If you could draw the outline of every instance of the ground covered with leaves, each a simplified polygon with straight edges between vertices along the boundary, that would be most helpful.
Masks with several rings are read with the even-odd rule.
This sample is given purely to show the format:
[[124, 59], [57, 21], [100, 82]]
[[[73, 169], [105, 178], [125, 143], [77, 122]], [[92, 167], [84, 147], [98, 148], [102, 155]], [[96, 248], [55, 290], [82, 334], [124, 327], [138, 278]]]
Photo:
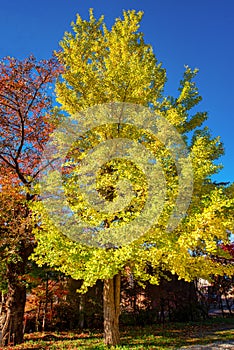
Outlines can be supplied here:
[[[217, 318], [208, 321], [197, 323], [178, 323], [162, 325], [157, 325], [142, 327], [125, 327], [121, 331], [121, 345], [116, 348], [125, 350], [130, 349], [177, 349], [183, 347], [190, 348], [199, 345], [201, 346], [207, 344], [216, 343], [218, 349], [218, 344], [225, 342], [229, 343], [233, 342], [234, 349], [234, 318]], [[96, 331], [84, 330], [81, 332], [76, 331], [72, 332], [59, 332], [26, 334], [24, 343], [18, 346], [9, 346], [3, 349], [10, 350], [18, 350], [24, 349], [31, 350], [48, 349], [52, 350], [69, 349], [108, 349], [103, 344], [103, 336], [102, 331]]]

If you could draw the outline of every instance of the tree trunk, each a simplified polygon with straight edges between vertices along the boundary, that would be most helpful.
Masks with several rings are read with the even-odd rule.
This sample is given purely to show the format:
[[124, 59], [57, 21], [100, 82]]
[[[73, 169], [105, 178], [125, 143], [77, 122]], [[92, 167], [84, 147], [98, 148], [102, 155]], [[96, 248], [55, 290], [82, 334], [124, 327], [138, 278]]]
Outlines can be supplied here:
[[119, 273], [112, 278], [113, 279], [108, 279], [104, 280], [103, 302], [104, 306], [104, 343], [107, 345], [115, 346], [119, 344], [120, 340], [119, 329], [120, 302], [120, 290], [121, 274]]
[[22, 343], [23, 339], [23, 323], [24, 311], [26, 300], [26, 287], [19, 283], [12, 283], [8, 282], [8, 291], [6, 300], [4, 321], [2, 329], [2, 338], [1, 343], [2, 346], [13, 345], [17, 344]]
[[83, 329], [84, 328], [85, 318], [85, 295], [83, 294], [80, 295], [79, 310], [79, 316], [78, 325], [80, 329]]
[[24, 312], [26, 300], [26, 285], [24, 280], [25, 268], [28, 262], [28, 258], [32, 252], [35, 244], [31, 243], [27, 246], [23, 240], [21, 243], [21, 248], [19, 251], [19, 255], [20, 259], [16, 262], [10, 262], [7, 264], [6, 275], [6, 279], [8, 284], [7, 293], [5, 299], [4, 311], [2, 312], [1, 319], [1, 323], [0, 327], [2, 332], [1, 339], [1, 346], [14, 345], [19, 344], [23, 342], [24, 318]]
[[232, 315], [232, 312], [230, 304], [226, 293], [224, 295], [225, 297], [226, 305], [229, 311], [229, 314]]
[[42, 302], [40, 299], [38, 306], [36, 315], [35, 324], [35, 328], [36, 332], [39, 332], [39, 328], [40, 320], [39, 322], [41, 307]]
[[48, 273], [46, 273], [46, 280], [45, 295], [45, 299], [44, 310], [43, 314], [42, 327], [42, 332], [45, 332], [46, 326], [46, 322], [48, 307]]

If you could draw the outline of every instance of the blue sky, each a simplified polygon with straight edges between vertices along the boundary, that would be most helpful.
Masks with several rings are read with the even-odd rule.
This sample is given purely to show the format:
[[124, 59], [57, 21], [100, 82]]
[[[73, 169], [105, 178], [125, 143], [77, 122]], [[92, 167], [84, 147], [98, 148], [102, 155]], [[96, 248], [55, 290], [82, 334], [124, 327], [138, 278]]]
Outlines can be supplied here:
[[14, 0], [6, 1], [2, 0], [0, 5], [0, 58], [10, 55], [21, 59], [33, 53], [38, 59], [50, 57], [53, 50], [58, 48], [58, 43], [62, 38], [65, 31], [70, 31], [70, 22], [74, 20], [77, 12], [84, 18], [88, 18], [88, 9], [92, 7], [96, 16], [105, 15], [105, 20], [109, 26], [113, 24], [115, 18], [121, 16], [123, 9], [130, 9], [143, 10], [144, 14], [141, 29], [144, 33], [146, 42], [151, 44], [157, 57], [167, 71], [168, 81], [166, 87], [166, 92], [176, 96], [178, 84], [184, 69], [184, 65], [199, 68], [200, 72], [196, 80], [203, 99], [199, 109], [208, 111], [209, 117], [207, 124], [210, 128], [214, 136], [220, 135], [225, 147], [225, 156], [220, 158], [225, 168], [213, 179], [217, 181], [234, 181], [234, 115], [233, 111], [234, 93], [234, 0], [198, 0], [194, 1], [182, 0], [86, 0]]

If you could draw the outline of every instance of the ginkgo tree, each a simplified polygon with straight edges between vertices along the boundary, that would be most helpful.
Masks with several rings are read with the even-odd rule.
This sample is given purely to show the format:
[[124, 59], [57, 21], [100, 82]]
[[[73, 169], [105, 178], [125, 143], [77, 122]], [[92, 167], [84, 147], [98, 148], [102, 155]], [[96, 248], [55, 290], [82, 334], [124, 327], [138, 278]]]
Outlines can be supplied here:
[[[162, 174], [167, 188], [162, 194], [164, 206], [156, 222], [148, 227], [145, 232], [122, 244], [107, 244], [107, 239], [96, 245], [79, 239], [79, 234], [64, 232], [61, 227], [66, 224], [63, 219], [60, 228], [43, 201], [34, 204], [35, 219], [41, 223], [34, 229], [38, 244], [33, 256], [39, 265], [46, 263], [72, 277], [84, 281], [81, 289], [83, 293], [99, 279], [104, 280], [104, 336], [106, 345], [115, 345], [119, 343], [120, 285], [120, 274], [127, 265], [137, 280], [143, 283], [148, 280], [152, 283], [158, 283], [160, 270], [168, 270], [186, 280], [191, 280], [197, 276], [207, 278], [212, 274], [233, 274], [233, 266], [224, 266], [212, 257], [224, 254], [219, 247], [220, 242], [229, 242], [229, 232], [233, 230], [233, 213], [234, 205], [233, 196], [227, 196], [225, 190], [212, 184], [211, 177], [222, 167], [215, 162], [223, 152], [223, 146], [218, 137], [213, 138], [206, 127], [201, 126], [207, 118], [205, 111], [193, 113], [192, 109], [202, 100], [194, 81], [197, 71], [186, 66], [176, 97], [164, 96], [163, 89], [166, 82], [166, 71], [157, 60], [150, 45], [145, 43], [143, 35], [139, 30], [142, 12], [124, 11], [123, 18], [117, 18], [112, 28], [108, 29], [104, 22], [104, 16], [96, 20], [91, 9], [89, 21], [85, 20], [78, 15], [75, 23], [72, 23], [73, 32], [66, 32], [60, 44], [62, 49], [56, 54], [64, 69], [61, 78], [56, 85], [57, 100], [61, 105], [61, 109], [74, 118], [77, 123], [70, 124], [70, 130], [77, 125], [86, 125], [84, 134], [69, 142], [60, 130], [55, 138], [58, 152], [66, 144], [66, 155], [55, 154], [55, 164], [57, 155], [64, 159], [61, 165], [61, 178], [63, 190], [74, 215], [87, 223], [96, 226], [101, 235], [112, 228], [121, 228], [139, 218], [138, 230], [141, 226], [140, 217], [150, 192], [149, 179], [133, 159], [108, 158], [105, 164], [102, 157], [96, 179], [97, 194], [111, 204], [121, 195], [116, 183], [125, 179], [130, 181], [133, 198], [127, 206], [121, 210], [107, 214], [90, 205], [77, 184], [84, 159], [90, 156], [89, 150], [100, 144], [117, 138], [134, 140], [152, 152], [163, 170], [155, 180], [159, 185]], [[193, 189], [186, 213], [177, 223], [172, 230], [168, 230], [168, 222], [175, 207], [180, 188], [177, 159], [170, 156], [170, 152], [164, 144], [143, 125], [145, 121], [151, 118], [148, 111], [139, 131], [130, 122], [125, 123], [120, 106], [128, 108], [129, 104], [135, 106], [132, 113], [137, 112], [137, 108], [146, 108], [163, 120], [183, 139], [189, 152], [188, 159], [192, 166], [193, 174]], [[108, 118], [98, 125], [92, 122], [98, 117], [99, 110], [90, 114], [94, 105], [108, 106]], [[54, 172], [51, 178], [48, 171], [49, 182], [52, 190], [55, 181]], [[54, 209], [58, 211], [57, 220], [63, 212], [63, 205]], [[191, 187], [191, 177], [186, 186]], [[188, 171], [185, 165], [184, 171], [188, 176]], [[117, 110], [112, 110], [112, 106], [117, 106]], [[163, 138], [163, 123], [161, 133]], [[115, 119], [116, 113], [120, 118]]]

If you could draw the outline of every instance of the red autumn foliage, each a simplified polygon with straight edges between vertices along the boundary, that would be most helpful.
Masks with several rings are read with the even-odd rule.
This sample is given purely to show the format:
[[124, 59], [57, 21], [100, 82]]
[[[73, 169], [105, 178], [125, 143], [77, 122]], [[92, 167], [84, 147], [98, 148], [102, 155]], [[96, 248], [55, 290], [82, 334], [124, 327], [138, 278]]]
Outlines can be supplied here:
[[60, 72], [60, 66], [55, 58], [38, 62], [31, 56], [22, 61], [9, 57], [0, 61], [0, 212], [0, 230], [1, 262], [4, 269], [4, 281], [7, 285], [7, 292], [4, 296], [1, 309], [0, 322], [0, 327], [2, 331], [2, 345], [6, 345], [14, 341], [15, 344], [23, 342], [23, 317], [26, 298], [26, 288], [24, 278], [29, 257], [33, 250], [35, 243], [31, 233], [30, 211], [28, 205], [29, 200], [34, 199], [33, 188], [34, 182], [42, 169], [41, 159], [44, 146], [56, 125], [48, 120], [52, 109], [52, 98], [50, 90], [51, 85]]
[[225, 252], [229, 253], [232, 258], [229, 259], [233, 261], [234, 261], [234, 241], [233, 243], [227, 244], [226, 245], [222, 244], [221, 247]]
[[60, 72], [60, 68], [56, 59], [44, 60], [37, 62], [33, 55], [21, 61], [14, 58], [7, 57], [0, 62], [0, 121], [1, 125], [0, 132], [0, 166], [9, 169], [14, 176], [20, 180], [23, 184], [27, 185], [36, 178], [40, 170], [40, 163], [44, 145], [47, 141], [54, 126], [49, 121], [49, 114], [51, 107], [51, 94], [48, 90], [50, 85]]

